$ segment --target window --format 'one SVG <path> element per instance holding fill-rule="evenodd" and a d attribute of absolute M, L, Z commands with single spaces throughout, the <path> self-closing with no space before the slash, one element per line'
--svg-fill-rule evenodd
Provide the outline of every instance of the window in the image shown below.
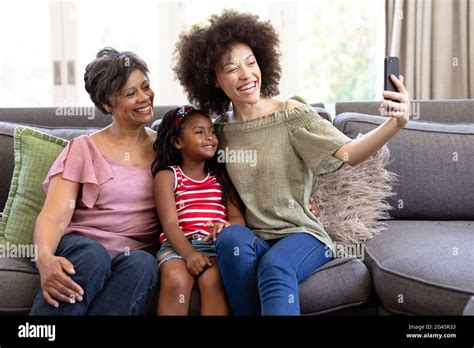
<path fill-rule="evenodd" d="M 376 98 L 382 98 L 383 82 L 383 61 L 385 46 L 385 31 L 384 2 L 380 0 L 359 0 L 355 1 L 335 0 L 324 0 L 313 2 L 305 2 L 299 7 L 298 22 L 305 23 L 299 26 L 298 39 L 298 90 L 300 94 L 309 100 L 320 100 L 326 103 L 348 100 L 372 100 Z"/>
<path fill-rule="evenodd" d="M 372 100 L 379 99 L 382 89 L 383 62 L 385 39 L 384 0 L 290 0 L 278 2 L 268 0 L 250 1 L 226 0 L 190 0 L 172 1 L 150 0 L 67 0 L 31 0 L 0 3 L 0 30 L 11 35 L 1 35 L 0 102 L 1 107 L 18 106 L 93 105 L 83 87 L 83 71 L 101 47 L 111 46 L 117 49 L 134 51 L 148 63 L 151 73 L 151 82 L 156 94 L 155 104 L 168 104 L 186 103 L 186 98 L 171 69 L 174 46 L 180 32 L 191 25 L 205 20 L 213 13 L 219 13 L 225 8 L 232 8 L 257 14 L 263 19 L 271 21 L 279 32 L 281 40 L 283 72 L 280 88 L 282 98 L 300 95 L 309 102 L 323 102 L 328 105 L 344 100 Z"/>
<path fill-rule="evenodd" d="M 53 67 L 51 51 L 50 10 L 47 1 L 28 1 L 30 2 L 17 1 L 0 2 L 0 107 L 15 106 L 51 106 L 53 90 Z"/>

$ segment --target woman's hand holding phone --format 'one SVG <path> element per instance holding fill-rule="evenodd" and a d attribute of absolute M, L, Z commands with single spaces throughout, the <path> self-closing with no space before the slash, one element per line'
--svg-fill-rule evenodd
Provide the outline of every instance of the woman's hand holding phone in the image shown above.
<path fill-rule="evenodd" d="M 383 94 L 384 99 L 381 101 L 379 111 L 381 115 L 392 117 L 396 120 L 396 124 L 401 128 L 405 127 L 408 122 L 409 118 L 409 108 L 410 104 L 409 95 L 407 90 L 403 83 L 404 82 L 404 78 L 401 74 L 398 79 L 395 75 L 391 74 L 390 79 L 396 88 L 397 88 L 398 92 L 391 91 L 385 90 Z"/>

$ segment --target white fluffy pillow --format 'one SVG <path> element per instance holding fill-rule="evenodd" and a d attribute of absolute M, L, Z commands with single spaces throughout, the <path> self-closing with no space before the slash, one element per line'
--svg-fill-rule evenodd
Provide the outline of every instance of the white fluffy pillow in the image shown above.
<path fill-rule="evenodd" d="M 338 171 L 322 176 L 315 177 L 312 196 L 316 202 L 319 212 L 319 218 L 326 231 L 337 244 L 347 245 L 363 243 L 386 229 L 386 224 L 383 220 L 390 219 L 388 210 L 392 208 L 385 199 L 396 194 L 392 192 L 392 187 L 397 179 L 397 174 L 387 171 L 384 167 L 389 163 L 389 149 L 385 145 L 374 156 L 355 166 L 343 165 Z"/>

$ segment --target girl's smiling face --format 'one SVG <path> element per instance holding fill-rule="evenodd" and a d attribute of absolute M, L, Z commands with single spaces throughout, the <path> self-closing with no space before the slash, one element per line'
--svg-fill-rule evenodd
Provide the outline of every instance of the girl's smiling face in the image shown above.
<path fill-rule="evenodd" d="M 232 46 L 227 54 L 222 55 L 215 69 L 216 87 L 221 88 L 233 104 L 254 104 L 258 102 L 260 97 L 261 77 L 261 72 L 256 59 L 251 48 L 247 44 L 241 43 L 237 43 Z"/>
<path fill-rule="evenodd" d="M 218 141 L 214 131 L 214 127 L 210 118 L 210 117 L 197 113 L 192 115 L 183 123 L 180 136 L 175 139 L 174 145 L 181 153 L 183 159 L 188 158 L 192 160 L 207 160 L 213 157 L 217 151 Z"/>

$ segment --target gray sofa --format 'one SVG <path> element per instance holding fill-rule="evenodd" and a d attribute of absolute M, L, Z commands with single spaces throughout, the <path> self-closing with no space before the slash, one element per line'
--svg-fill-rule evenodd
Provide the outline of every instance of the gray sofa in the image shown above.
<path fill-rule="evenodd" d="M 365 259 L 349 258 L 336 259 L 316 271 L 299 287 L 302 314 L 351 315 L 381 315 L 391 313 L 449 315 L 461 315 L 466 308 L 466 315 L 473 310 L 468 303 L 474 292 L 474 277 L 472 269 L 474 248 L 473 199 L 472 189 L 466 189 L 466 196 L 453 197 L 454 193 L 449 196 L 448 206 L 441 204 L 425 204 L 424 200 L 432 199 L 434 193 L 425 191 L 428 187 L 406 184 L 401 180 L 398 188 L 405 199 L 405 209 L 396 209 L 392 212 L 394 219 L 388 222 L 388 230 L 366 243 Z M 0 211 L 2 211 L 7 197 L 13 168 L 13 132 L 16 125 L 27 125 L 44 132 L 68 139 L 92 132 L 109 124 L 110 119 L 96 110 L 94 119 L 84 116 L 56 116 L 55 108 L 14 109 L 0 108 L 0 159 L 2 163 L 0 194 Z M 28 313 L 33 299 L 39 288 L 39 275 L 28 259 L 0 258 L 0 314 L 11 314 L 20 315 Z M 336 107 L 335 125 L 350 137 L 354 137 L 371 129 L 385 119 L 361 114 L 376 114 L 376 103 L 338 103 Z M 389 144 L 393 160 L 389 169 L 405 178 L 405 171 L 421 174 L 430 182 L 431 167 L 416 161 L 416 156 L 404 156 L 406 138 L 414 132 L 408 127 Z M 447 101 L 443 102 L 426 102 L 426 115 L 421 115 L 428 117 L 428 110 L 434 110 L 432 120 L 442 121 L 474 123 L 474 101 Z M 433 165 L 441 183 L 448 184 L 451 179 L 451 173 Z M 458 246 L 458 258 L 446 260 L 446 248 Z M 197 313 L 199 306 L 198 293 L 194 291 L 191 303 L 192 313 Z M 171 106 L 154 107 L 155 120 L 159 119 Z M 473 175 L 474 154 L 470 149 L 471 163 L 461 168 L 471 168 L 464 175 Z M 314 104 L 315 109 L 327 119 L 331 118 L 319 104 Z M 438 134 L 436 130 L 426 128 L 425 135 Z M 471 140 L 474 132 L 465 134 L 466 141 Z M 413 203 L 410 199 L 419 195 L 423 197 Z M 398 205 L 396 195 L 391 204 Z M 452 210 L 450 205 L 453 201 L 457 203 Z M 423 149 L 417 149 L 418 153 L 423 153 Z"/>
<path fill-rule="evenodd" d="M 374 291 L 383 306 L 378 309 L 380 313 L 387 312 L 414 315 L 473 315 L 474 273 L 474 100 L 441 100 L 437 101 L 412 101 L 411 116 L 409 124 L 387 144 L 391 154 L 391 162 L 387 169 L 399 175 L 398 182 L 392 190 L 397 194 L 388 200 L 393 208 L 387 230 L 366 243 L 364 263 L 368 268 L 372 277 Z M 368 102 L 348 102 L 336 104 L 335 126 L 353 139 L 360 133 L 367 133 L 386 120 L 378 115 L 378 103 Z"/>

